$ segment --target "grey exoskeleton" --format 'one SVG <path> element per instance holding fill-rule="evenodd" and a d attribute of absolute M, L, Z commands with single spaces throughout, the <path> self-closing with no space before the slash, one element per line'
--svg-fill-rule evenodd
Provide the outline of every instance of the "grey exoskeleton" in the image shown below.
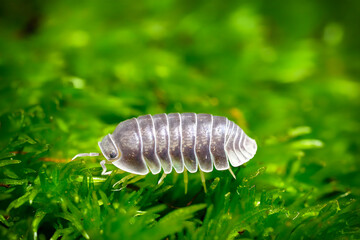
<path fill-rule="evenodd" d="M 99 144 L 102 153 L 106 159 L 101 162 L 103 169 L 102 175 L 111 174 L 106 170 L 105 163 L 110 163 L 122 170 L 133 174 L 144 175 L 149 173 L 158 174 L 162 168 L 165 174 L 171 173 L 173 168 L 178 173 L 183 173 L 185 168 L 191 173 L 195 172 L 199 169 L 204 172 L 212 172 L 215 166 L 215 170 L 230 170 L 230 164 L 234 167 L 238 167 L 253 158 L 257 150 L 257 144 L 252 138 L 248 137 L 242 129 L 233 122 L 224 117 L 207 114 L 183 113 L 172 113 L 168 114 L 147 115 L 134 118 L 119 123 L 114 132 L 105 136 Z M 94 153 L 78 154 L 73 159 L 80 156 L 95 156 L 100 154 Z"/>

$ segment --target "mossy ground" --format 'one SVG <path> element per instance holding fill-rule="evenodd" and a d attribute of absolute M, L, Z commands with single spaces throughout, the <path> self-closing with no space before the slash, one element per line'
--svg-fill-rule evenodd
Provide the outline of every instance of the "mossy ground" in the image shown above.
<path fill-rule="evenodd" d="M 359 3 L 355 1 L 241 1 L 199 1 L 115 1 L 1 1 L 0 9 L 0 239 L 150 239 L 360 239 L 359 112 Z M 113 131 L 118 122 L 135 116 L 164 112 L 202 112 L 225 116 L 234 121 L 259 142 L 258 154 L 246 165 L 234 169 L 236 180 L 227 171 L 206 173 L 207 194 L 203 189 L 199 174 L 189 174 L 188 194 L 184 193 L 183 174 L 172 173 L 158 186 L 160 175 L 134 176 L 122 172 L 101 177 L 100 158 L 86 158 L 68 162 L 77 153 L 98 151 L 97 143 L 104 135 Z"/>

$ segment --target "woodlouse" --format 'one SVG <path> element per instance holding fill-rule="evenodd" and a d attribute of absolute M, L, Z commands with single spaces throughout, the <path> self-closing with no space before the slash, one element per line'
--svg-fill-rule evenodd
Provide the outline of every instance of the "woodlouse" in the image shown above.
<path fill-rule="evenodd" d="M 230 163 L 233 167 L 237 167 L 252 159 L 257 150 L 257 145 L 255 141 L 246 135 L 242 129 L 233 122 L 224 117 L 207 114 L 183 113 L 172 113 L 166 114 L 146 115 L 130 119 L 120 122 L 112 134 L 106 135 L 99 144 L 102 154 L 107 158 L 100 163 L 103 169 L 102 175 L 106 175 L 112 173 L 106 170 L 105 163 L 111 163 L 120 169 L 134 174 L 145 175 L 150 171 L 154 174 L 158 174 L 163 169 L 165 174 L 171 173 L 173 167 L 177 173 L 183 173 L 185 168 L 192 173 L 196 172 L 199 167 L 202 172 L 211 172 L 214 167 L 218 170 L 223 170 L 230 169 Z M 80 156 L 98 156 L 98 153 L 83 153 L 75 156 L 73 159 Z"/>

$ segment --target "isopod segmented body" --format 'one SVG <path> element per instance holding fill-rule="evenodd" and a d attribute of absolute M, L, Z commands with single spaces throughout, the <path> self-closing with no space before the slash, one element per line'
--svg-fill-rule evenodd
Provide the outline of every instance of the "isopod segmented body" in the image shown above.
<path fill-rule="evenodd" d="M 100 149 L 107 160 L 120 169 L 132 173 L 142 175 L 149 173 L 149 169 L 153 174 L 157 174 L 163 169 L 166 174 L 170 173 L 173 167 L 177 173 L 181 173 L 186 169 L 192 173 L 198 171 L 198 167 L 202 172 L 211 172 L 214 168 L 218 170 L 225 170 L 230 168 L 229 162 L 234 167 L 238 167 L 251 159 L 255 155 L 257 148 L 256 142 L 245 134 L 243 130 L 233 122 L 224 117 L 207 114 L 183 113 L 171 113 L 169 114 L 161 114 L 141 116 L 120 122 L 113 133 L 105 136 L 99 144 Z"/>

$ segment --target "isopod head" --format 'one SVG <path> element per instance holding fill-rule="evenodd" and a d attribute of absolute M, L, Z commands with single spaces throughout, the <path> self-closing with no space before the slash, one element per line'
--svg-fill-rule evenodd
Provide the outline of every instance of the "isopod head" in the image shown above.
<path fill-rule="evenodd" d="M 131 119 L 120 123 L 116 128 L 113 134 L 109 134 L 105 136 L 101 142 L 99 142 L 99 146 L 104 157 L 115 166 L 120 169 L 127 172 L 140 175 L 146 175 L 149 171 L 142 157 L 142 151 L 140 151 L 142 144 L 141 140 L 136 132 L 137 123 L 135 119 Z"/>
<path fill-rule="evenodd" d="M 103 138 L 101 142 L 98 143 L 99 146 L 103 155 L 106 159 L 110 161 L 114 161 L 120 158 L 121 154 L 112 137 L 110 133 Z"/>

